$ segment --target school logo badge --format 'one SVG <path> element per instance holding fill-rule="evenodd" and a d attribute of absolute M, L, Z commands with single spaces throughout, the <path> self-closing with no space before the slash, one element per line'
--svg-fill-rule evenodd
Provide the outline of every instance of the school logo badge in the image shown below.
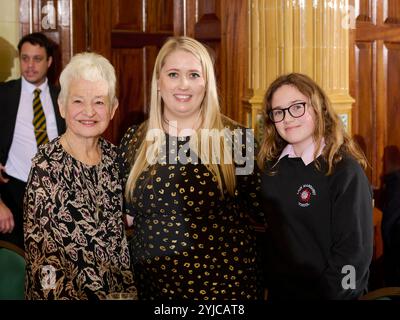
<path fill-rule="evenodd" d="M 312 196 L 316 196 L 316 192 L 313 186 L 309 184 L 304 184 L 299 187 L 297 192 L 298 200 L 298 205 L 301 207 L 306 207 L 310 206 Z"/>

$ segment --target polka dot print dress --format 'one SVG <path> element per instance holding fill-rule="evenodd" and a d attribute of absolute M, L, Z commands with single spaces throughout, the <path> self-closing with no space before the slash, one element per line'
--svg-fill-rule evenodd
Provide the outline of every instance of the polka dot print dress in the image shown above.
<path fill-rule="evenodd" d="M 225 192 L 224 199 L 220 194 L 217 181 L 204 165 L 191 162 L 184 164 L 179 162 L 160 164 L 143 172 L 138 181 L 132 203 L 127 204 L 128 213 L 134 217 L 133 235 L 130 243 L 133 266 L 139 299 L 172 299 L 181 298 L 209 300 L 222 299 L 257 299 L 261 293 L 257 280 L 254 232 L 247 213 L 254 211 L 242 209 L 241 201 Z M 122 165 L 125 177 L 128 177 L 131 166 L 129 159 L 132 151 L 139 147 L 138 136 L 132 126 L 127 132 L 121 143 Z M 167 148 L 172 154 L 182 148 L 189 155 L 189 137 L 169 140 L 167 134 L 167 147 L 171 144 L 172 148 Z M 246 194 L 250 193 L 251 188 L 256 188 L 256 177 L 252 176 L 242 176 L 245 181 L 241 184 L 247 186 Z"/>

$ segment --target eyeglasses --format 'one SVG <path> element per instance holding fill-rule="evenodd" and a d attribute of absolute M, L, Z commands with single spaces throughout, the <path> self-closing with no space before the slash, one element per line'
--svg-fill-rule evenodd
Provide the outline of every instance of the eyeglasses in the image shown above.
<path fill-rule="evenodd" d="M 270 119 L 273 123 L 277 123 L 283 121 L 285 117 L 286 113 L 285 111 L 288 111 L 290 115 L 294 118 L 298 118 L 304 115 L 305 113 L 305 107 L 307 103 L 305 102 L 297 102 L 293 104 L 286 108 L 279 108 L 273 109 L 268 112 L 268 115 Z"/>

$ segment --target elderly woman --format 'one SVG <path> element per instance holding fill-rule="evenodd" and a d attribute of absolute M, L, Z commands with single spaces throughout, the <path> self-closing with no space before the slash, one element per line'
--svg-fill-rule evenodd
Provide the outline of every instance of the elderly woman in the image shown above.
<path fill-rule="evenodd" d="M 122 211 L 122 189 L 119 170 L 116 160 L 117 156 L 116 147 L 100 137 L 106 129 L 116 110 L 118 102 L 115 96 L 116 78 L 114 69 L 107 59 L 94 53 L 82 53 L 74 56 L 60 75 L 61 90 L 58 102 L 61 114 L 66 121 L 67 129 L 64 134 L 42 147 L 34 158 L 27 186 L 24 202 L 24 229 L 26 256 L 26 299 L 104 299 L 107 294 L 117 292 L 135 292 L 131 270 L 129 252 L 124 230 Z"/>
<path fill-rule="evenodd" d="M 121 144 L 124 175 L 126 179 L 127 212 L 133 225 L 133 237 L 131 241 L 131 254 L 140 299 L 257 299 L 262 297 L 262 290 L 258 280 L 254 234 L 251 220 L 262 216 L 256 196 L 259 181 L 253 170 L 254 162 L 253 134 L 220 113 L 212 59 L 207 50 L 200 42 L 188 37 L 176 37 L 168 40 L 161 49 L 156 60 L 153 74 L 149 120 L 137 127 L 130 127 Z M 243 156 L 245 166 L 240 168 L 239 163 L 233 160 L 241 157 L 243 151 L 250 151 Z M 232 137 L 237 138 L 236 149 L 231 145 Z"/>

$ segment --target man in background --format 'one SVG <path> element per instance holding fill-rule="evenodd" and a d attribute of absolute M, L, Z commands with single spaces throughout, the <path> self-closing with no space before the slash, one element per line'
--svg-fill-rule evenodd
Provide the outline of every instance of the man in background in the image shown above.
<path fill-rule="evenodd" d="M 21 73 L 21 78 L 2 83 L 0 83 L 0 211 L 0 240 L 6 240 L 24 248 L 23 231 L 23 198 L 27 181 L 31 166 L 31 160 L 36 153 L 39 146 L 50 141 L 65 131 L 65 123 L 60 115 L 57 103 L 59 89 L 48 83 L 47 73 L 53 61 L 53 55 L 54 45 L 43 33 L 33 33 L 25 36 L 21 39 L 18 45 Z"/>

